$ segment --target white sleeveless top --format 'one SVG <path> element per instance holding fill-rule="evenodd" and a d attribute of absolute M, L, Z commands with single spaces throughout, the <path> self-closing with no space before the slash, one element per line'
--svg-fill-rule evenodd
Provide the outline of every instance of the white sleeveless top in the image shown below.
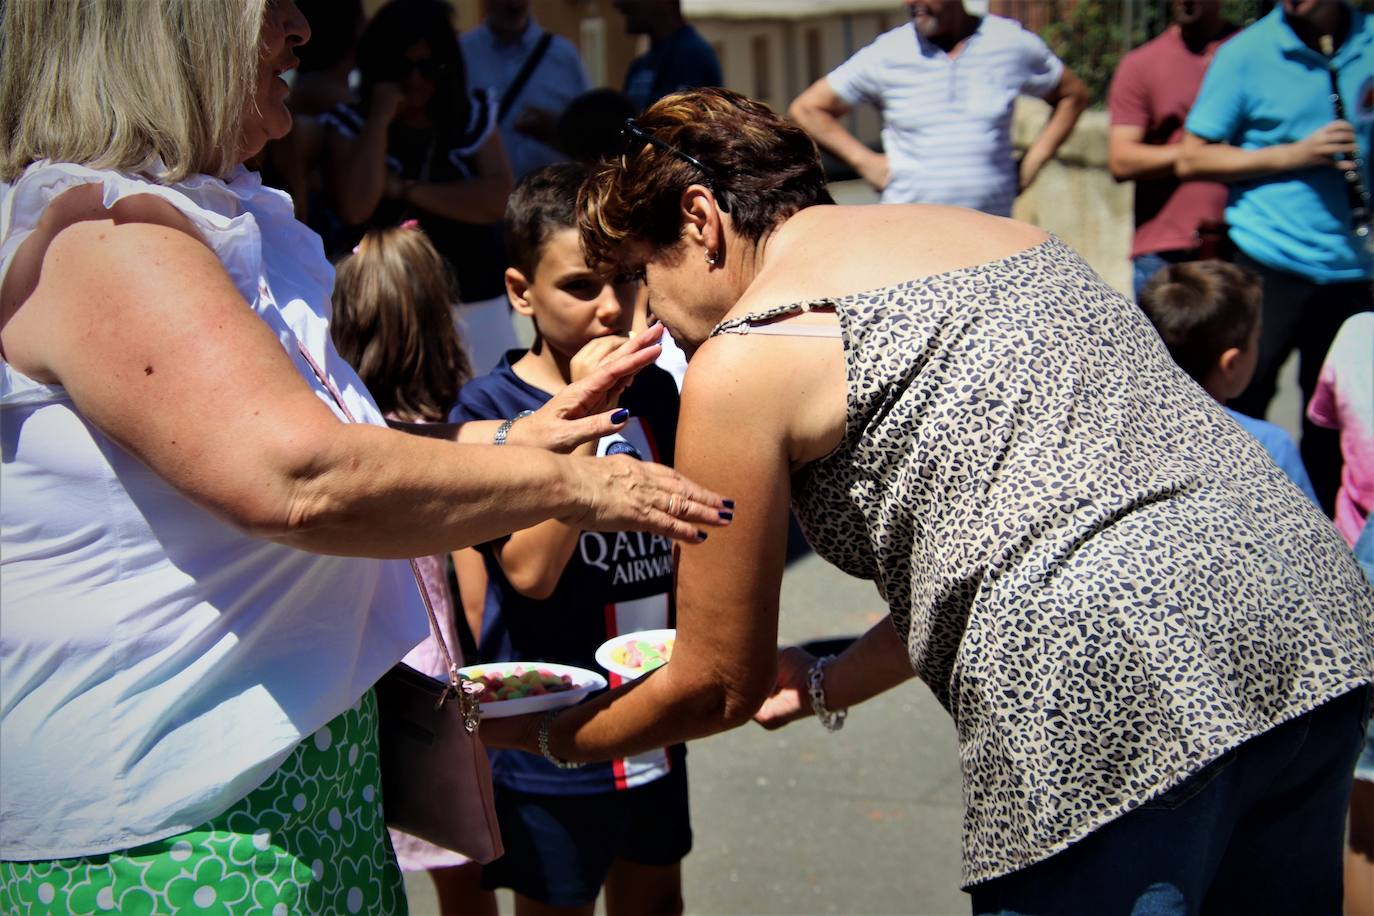
<path fill-rule="evenodd" d="M 407 562 L 321 556 L 246 536 L 195 505 L 87 422 L 60 386 L 39 384 L 0 360 L 0 796 L 0 859 L 33 860 L 122 850 L 190 829 L 222 812 L 262 783 L 299 742 L 349 706 L 428 632 L 425 614 Z M 103 184 L 106 207 L 129 195 L 150 194 L 172 203 L 194 223 L 255 313 L 275 332 L 306 381 L 338 415 L 339 411 L 296 346 L 301 340 L 361 422 L 384 423 L 368 392 L 329 342 L 328 317 L 333 275 L 317 236 L 293 218 L 290 200 L 242 168 L 227 181 L 200 175 L 169 187 L 128 175 L 45 161 L 31 165 L 15 183 L 0 185 L 0 280 L 50 200 L 84 182 Z M 246 409 L 249 404 L 205 404 L 206 412 Z"/>

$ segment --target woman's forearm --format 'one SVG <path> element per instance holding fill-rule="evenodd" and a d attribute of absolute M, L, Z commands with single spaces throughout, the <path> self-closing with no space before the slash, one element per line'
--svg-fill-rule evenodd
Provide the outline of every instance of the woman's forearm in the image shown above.
<path fill-rule="evenodd" d="M 380 427 L 354 424 L 342 426 L 321 449 L 302 456 L 296 466 L 282 471 L 285 493 L 276 529 L 264 533 L 282 543 L 308 551 L 327 554 L 401 558 L 439 553 L 481 543 L 549 519 L 575 514 L 580 502 L 564 458 L 538 449 L 467 445 L 400 434 Z"/>
<path fill-rule="evenodd" d="M 825 668 L 823 683 L 826 706 L 832 710 L 845 709 L 863 702 L 912 678 L 914 674 L 906 647 L 888 615 L 878 622 L 836 658 Z"/>
<path fill-rule="evenodd" d="M 749 718 L 730 711 L 735 708 L 720 683 L 684 682 L 670 664 L 620 689 L 562 711 L 549 725 L 548 746 L 551 753 L 561 760 L 580 762 L 614 759 L 716 734 L 744 724 Z M 541 751 L 538 740 L 539 715 L 483 722 L 482 735 L 491 746 L 517 748 L 538 755 Z"/>

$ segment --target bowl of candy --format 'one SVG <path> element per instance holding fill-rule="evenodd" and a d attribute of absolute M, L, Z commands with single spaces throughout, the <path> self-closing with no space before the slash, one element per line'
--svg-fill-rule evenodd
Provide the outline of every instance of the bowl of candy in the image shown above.
<path fill-rule="evenodd" d="M 482 690 L 477 697 L 482 718 L 499 718 L 532 713 L 575 704 L 591 693 L 607 686 L 607 680 L 598 673 L 574 666 L 545 662 L 501 662 L 467 666 L 458 670 L 465 679 L 481 684 Z"/>
<path fill-rule="evenodd" d="M 660 629 L 623 634 L 607 641 L 598 648 L 594 659 L 605 669 L 626 679 L 637 678 L 667 663 L 671 657 L 675 641 L 675 629 Z"/>

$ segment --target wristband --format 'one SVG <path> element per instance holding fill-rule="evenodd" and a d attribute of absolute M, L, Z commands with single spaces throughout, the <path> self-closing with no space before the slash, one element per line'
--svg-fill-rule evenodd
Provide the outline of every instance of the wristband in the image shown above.
<path fill-rule="evenodd" d="M 506 420 L 498 427 L 493 439 L 493 444 L 499 446 L 505 444 L 510 429 L 517 421 L 534 413 L 534 410 L 522 410 L 513 417 Z"/>
<path fill-rule="evenodd" d="M 834 732 L 842 728 L 847 715 L 847 710 L 831 710 L 826 706 L 824 688 L 824 669 L 836 656 L 828 655 L 817 659 L 809 669 L 807 682 L 813 710 L 820 722 L 827 731 Z"/>
<path fill-rule="evenodd" d="M 559 769 L 569 770 L 581 768 L 584 764 L 560 759 L 549 750 L 549 732 L 552 721 L 562 710 L 556 709 L 546 712 L 540 721 L 538 731 L 538 748 L 543 757 Z"/>

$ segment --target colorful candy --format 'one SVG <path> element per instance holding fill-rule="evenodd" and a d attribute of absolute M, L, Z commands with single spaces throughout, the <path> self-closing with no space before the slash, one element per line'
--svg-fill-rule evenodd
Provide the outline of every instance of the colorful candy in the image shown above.
<path fill-rule="evenodd" d="M 647 672 L 662 666 L 669 661 L 673 650 L 675 639 L 670 637 L 662 642 L 655 643 L 644 640 L 635 640 L 614 648 L 611 653 L 612 660 L 617 664 Z"/>
<path fill-rule="evenodd" d="M 473 670 L 467 673 L 468 678 L 481 684 L 483 690 L 478 696 L 478 702 L 494 702 L 567 691 L 577 686 L 569 674 L 557 674 L 550 670 L 517 666 L 508 673 Z"/>

